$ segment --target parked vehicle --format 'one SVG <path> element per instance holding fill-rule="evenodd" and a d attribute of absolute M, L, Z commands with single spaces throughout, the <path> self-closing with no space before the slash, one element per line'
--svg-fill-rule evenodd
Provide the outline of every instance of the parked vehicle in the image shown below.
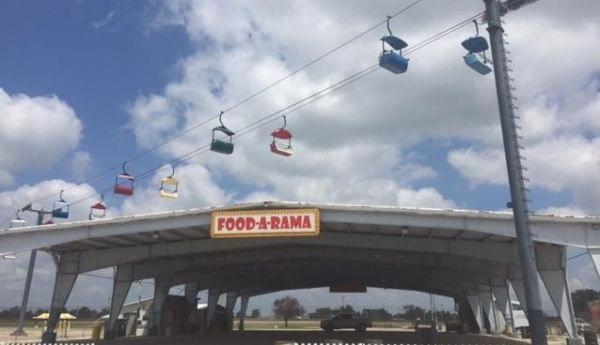
<path fill-rule="evenodd" d="M 335 329 L 354 329 L 358 332 L 364 332 L 368 327 L 372 327 L 372 323 L 370 319 L 366 318 L 356 317 L 351 314 L 339 314 L 334 317 L 326 320 L 321 320 L 320 326 L 323 330 L 328 331 L 332 331 Z"/>

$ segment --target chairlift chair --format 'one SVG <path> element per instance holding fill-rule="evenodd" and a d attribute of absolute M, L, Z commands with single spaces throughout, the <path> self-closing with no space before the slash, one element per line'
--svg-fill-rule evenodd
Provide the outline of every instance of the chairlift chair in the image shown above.
<path fill-rule="evenodd" d="M 224 154 L 232 154 L 234 149 L 233 137 L 236 133 L 229 129 L 223 124 L 222 120 L 222 116 L 224 112 L 222 111 L 219 116 L 220 126 L 213 128 L 212 133 L 212 140 L 210 148 L 212 151 Z M 220 139 L 215 136 L 219 133 L 226 135 L 226 139 Z"/>
<path fill-rule="evenodd" d="M 285 114 L 283 117 L 284 123 L 283 127 L 279 128 L 270 134 L 273 138 L 270 147 L 272 153 L 283 156 L 288 157 L 293 154 L 293 150 L 291 144 L 291 140 L 292 136 L 291 132 L 285 129 L 287 122 Z"/>
<path fill-rule="evenodd" d="M 53 218 L 61 218 L 65 219 L 69 217 L 69 214 L 70 204 L 66 202 L 63 198 L 64 189 L 63 191 L 62 189 L 59 196 L 59 200 L 54 203 L 52 213 L 51 213 Z"/>
<path fill-rule="evenodd" d="M 379 65 L 383 68 L 395 74 L 400 74 L 407 71 L 409 59 L 402 56 L 402 49 L 406 48 L 408 45 L 405 41 L 396 36 L 394 36 L 391 30 L 389 21 L 392 17 L 388 16 L 387 21 L 387 27 L 389 35 L 381 38 L 382 44 L 382 52 L 379 58 Z M 386 50 L 386 44 L 390 46 L 391 50 Z"/>
<path fill-rule="evenodd" d="M 467 66 L 479 73 L 479 74 L 484 75 L 488 74 L 492 72 L 492 68 L 486 63 L 487 59 L 483 58 L 483 60 L 478 53 L 469 53 L 463 57 L 463 58 Z"/>
<path fill-rule="evenodd" d="M 479 29 L 478 24 L 476 20 L 472 21 L 474 22 L 476 29 L 476 36 L 467 38 L 461 44 L 469 53 L 463 57 L 464 61 L 469 67 L 482 75 L 486 75 L 492 71 L 492 68 L 487 64 L 488 60 L 485 53 L 489 48 L 487 40 L 483 37 L 479 35 Z"/>
<path fill-rule="evenodd" d="M 118 175 L 115 180 L 114 190 L 113 190 L 115 194 L 126 195 L 124 196 L 129 196 L 133 195 L 134 191 L 134 182 L 135 178 L 127 173 L 125 169 L 126 161 L 122 164 L 122 173 Z"/>
<path fill-rule="evenodd" d="M 17 228 L 25 227 L 26 225 L 26 221 L 20 218 L 19 214 L 21 210 L 17 210 L 17 211 L 15 219 L 11 220 L 9 226 L 10 229 Z"/>
<path fill-rule="evenodd" d="M 103 203 L 104 196 L 101 193 L 101 200 L 97 203 L 95 204 L 90 207 L 89 219 L 92 220 L 101 219 L 105 218 L 106 214 L 107 208 Z"/>
<path fill-rule="evenodd" d="M 173 199 L 178 198 L 178 181 L 173 177 L 175 170 L 174 166 L 171 164 L 172 171 L 170 175 L 161 179 L 161 183 L 159 191 L 159 195 L 162 197 L 169 198 Z"/>

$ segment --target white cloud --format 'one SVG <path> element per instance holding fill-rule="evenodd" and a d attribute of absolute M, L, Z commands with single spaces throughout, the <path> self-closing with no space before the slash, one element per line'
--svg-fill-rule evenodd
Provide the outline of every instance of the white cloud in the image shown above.
<path fill-rule="evenodd" d="M 176 168 L 174 178 L 178 180 L 179 184 L 178 189 L 179 197 L 176 199 L 167 199 L 159 197 L 160 179 L 169 175 L 172 171 L 168 167 L 159 171 L 153 176 L 149 185 L 136 190 L 134 195 L 123 202 L 122 211 L 125 214 L 134 214 L 155 212 L 176 209 L 185 209 L 225 204 L 232 199 L 231 195 L 221 189 L 206 168 L 200 165 L 187 165 Z"/>
<path fill-rule="evenodd" d="M 584 216 L 585 212 L 575 207 L 569 206 L 564 206 L 560 207 L 550 207 L 542 209 L 536 211 L 536 214 L 546 214 L 550 215 L 569 216 Z"/>
<path fill-rule="evenodd" d="M 112 11 L 110 11 L 105 17 L 101 19 L 91 23 L 92 28 L 96 30 L 109 27 L 114 21 L 114 18 L 116 14 L 116 12 Z"/>
<path fill-rule="evenodd" d="M 64 199 L 70 203 L 88 196 L 95 194 L 94 188 L 88 185 L 77 185 L 61 180 L 47 180 L 33 185 L 24 185 L 14 190 L 0 192 L 0 221 L 13 218 L 17 209 L 29 202 L 50 196 L 50 198 L 32 205 L 37 209 L 42 208 L 48 211 L 52 209 L 53 204 L 58 198 L 58 191 L 65 188 Z M 0 296 L 0 308 L 15 306 L 21 299 L 24 281 L 29 260 L 29 252 L 17 253 L 17 260 L 6 260 L 0 259 L 0 276 L 4 277 L 0 283 L 3 292 Z M 35 308 L 47 308 L 51 296 L 55 270 L 53 258 L 44 252 L 38 252 L 32 287 L 31 296 L 29 305 Z M 89 207 L 95 201 L 91 199 L 71 206 L 69 221 L 87 219 L 89 214 Z M 26 220 L 28 225 L 34 225 L 36 221 L 36 215 L 29 212 L 21 212 L 20 217 Z M 55 223 L 67 221 L 62 219 L 54 219 Z M 109 213 L 115 215 L 115 210 L 110 208 Z M 86 299 L 79 298 L 80 302 L 88 303 Z M 8 227 L 7 223 L 0 228 Z M 50 216 L 46 216 L 46 222 Z"/>
<path fill-rule="evenodd" d="M 0 88 L 0 187 L 12 184 L 15 180 L 15 173 L 25 170 L 44 169 L 60 160 L 65 154 L 77 147 L 81 137 L 82 125 L 75 112 L 69 105 L 55 96 L 44 96 L 32 97 L 22 94 L 10 95 Z"/>
<path fill-rule="evenodd" d="M 77 151 L 72 154 L 70 166 L 73 174 L 78 180 L 83 180 L 87 175 L 90 171 L 92 167 L 92 157 L 90 153 L 86 151 Z"/>
<path fill-rule="evenodd" d="M 45 199 L 33 204 L 34 208 L 38 209 L 42 208 L 47 211 L 52 210 L 54 202 L 58 200 L 60 191 L 65 190 L 63 197 L 68 202 L 73 202 L 95 194 L 96 192 L 94 188 L 87 184 L 77 185 L 61 180 L 48 180 L 32 185 L 24 185 L 14 190 L 8 191 L 0 192 L 0 218 L 3 219 L 14 215 L 17 209 L 35 200 Z M 69 218 L 70 221 L 87 219 L 89 214 L 89 207 L 94 203 L 93 199 L 89 199 L 71 206 Z M 35 225 L 35 216 L 28 212 L 21 213 L 21 218 L 25 219 L 31 225 Z M 62 222 L 65 220 L 55 219 L 54 222 Z"/>

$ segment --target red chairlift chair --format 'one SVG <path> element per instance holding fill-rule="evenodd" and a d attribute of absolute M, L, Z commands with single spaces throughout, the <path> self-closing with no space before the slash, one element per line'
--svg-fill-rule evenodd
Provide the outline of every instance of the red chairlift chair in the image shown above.
<path fill-rule="evenodd" d="M 279 128 L 270 134 L 273 138 L 270 147 L 272 153 L 283 156 L 288 157 L 293 154 L 293 149 L 291 145 L 291 140 L 292 136 L 291 132 L 285 129 L 287 122 L 285 114 L 283 117 L 284 123 L 283 127 Z"/>
<path fill-rule="evenodd" d="M 122 173 L 118 175 L 115 180 L 114 191 L 115 194 L 121 194 L 119 195 L 129 196 L 133 195 L 134 191 L 134 182 L 135 178 L 127 173 L 125 169 L 126 161 L 122 164 Z"/>

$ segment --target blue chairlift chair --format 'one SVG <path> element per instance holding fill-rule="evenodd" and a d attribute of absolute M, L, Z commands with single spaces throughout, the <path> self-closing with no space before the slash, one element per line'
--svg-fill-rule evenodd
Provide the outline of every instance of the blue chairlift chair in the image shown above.
<path fill-rule="evenodd" d="M 394 36 L 391 30 L 389 21 L 392 17 L 388 16 L 387 23 L 387 27 L 389 35 L 381 38 L 382 44 L 382 52 L 379 58 L 379 65 L 383 68 L 395 74 L 400 74 L 407 71 L 409 59 L 402 56 L 402 50 L 408 46 L 406 42 L 398 37 Z M 392 48 L 388 50 L 386 48 L 386 44 Z"/>
<path fill-rule="evenodd" d="M 488 64 L 488 60 L 486 57 L 485 53 L 489 48 L 488 43 L 485 38 L 479 35 L 479 28 L 476 20 L 473 20 L 476 28 L 476 36 L 467 38 L 461 44 L 469 53 L 463 57 L 465 64 L 480 74 L 485 75 L 491 72 L 492 68 Z"/>
<path fill-rule="evenodd" d="M 63 194 L 64 192 L 65 191 L 61 190 L 59 198 L 59 200 L 54 203 L 52 213 L 52 217 L 55 218 L 63 218 L 65 219 L 69 217 L 69 214 L 70 204 L 66 202 L 63 198 Z"/>

